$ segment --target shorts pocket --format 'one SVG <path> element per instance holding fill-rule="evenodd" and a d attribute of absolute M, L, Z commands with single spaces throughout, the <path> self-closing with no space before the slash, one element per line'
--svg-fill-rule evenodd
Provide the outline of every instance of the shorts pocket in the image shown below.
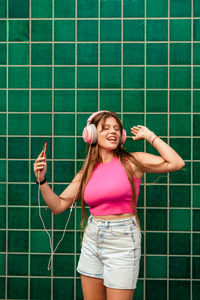
<path fill-rule="evenodd" d="M 136 226 L 133 224 L 129 225 L 123 225 L 111 226 L 111 231 L 114 236 L 122 237 L 125 236 L 129 236 L 127 235 L 131 236 L 132 232 Z"/>

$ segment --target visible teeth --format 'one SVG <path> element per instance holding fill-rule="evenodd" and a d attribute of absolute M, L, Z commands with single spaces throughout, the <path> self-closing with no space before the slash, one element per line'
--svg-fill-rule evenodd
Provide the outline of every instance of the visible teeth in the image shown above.
<path fill-rule="evenodd" d="M 112 140 L 116 141 L 116 138 L 108 138 L 108 140 Z"/>

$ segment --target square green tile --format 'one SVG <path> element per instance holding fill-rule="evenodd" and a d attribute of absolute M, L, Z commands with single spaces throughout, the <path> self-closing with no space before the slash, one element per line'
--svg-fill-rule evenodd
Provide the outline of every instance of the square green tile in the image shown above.
<path fill-rule="evenodd" d="M 200 28 L 199 30 L 200 24 L 200 20 L 197 19 L 193 21 L 193 40 L 196 41 L 200 41 Z"/>
<path fill-rule="evenodd" d="M 18 206 L 23 205 L 28 206 L 29 204 L 29 185 L 27 184 L 21 184 L 17 183 L 19 184 L 8 184 L 8 205 L 16 205 Z"/>
<path fill-rule="evenodd" d="M 34 65 L 51 65 L 52 63 L 52 44 L 44 43 L 33 43 L 31 46 L 31 64 Z"/>
<path fill-rule="evenodd" d="M 123 64 L 126 65 L 144 65 L 144 44 L 136 43 L 138 44 L 130 43 L 124 43 L 123 46 Z"/>
<path fill-rule="evenodd" d="M 8 33 L 9 35 L 8 40 L 11 41 L 29 41 L 29 21 L 27 20 L 9 20 L 8 23 Z"/>
<path fill-rule="evenodd" d="M 193 135 L 195 136 L 199 136 L 200 134 L 199 135 L 200 129 L 199 130 L 200 119 L 200 115 L 198 114 L 194 114 L 193 117 Z"/>
<path fill-rule="evenodd" d="M 1 183 L 0 186 L 0 192 L 2 196 L 1 195 L 0 201 L 0 205 L 6 205 L 6 199 L 7 195 L 6 186 L 4 183 Z"/>
<path fill-rule="evenodd" d="M 68 44 L 56 43 L 54 45 L 54 64 L 57 65 L 74 65 L 75 63 L 75 44 L 67 43 Z"/>
<path fill-rule="evenodd" d="M 31 299 L 40 299 L 47 300 L 51 298 L 51 279 L 49 278 L 30 278 L 30 295 Z M 46 260 L 46 257 L 45 258 Z"/>
<path fill-rule="evenodd" d="M 10 207 L 8 211 L 8 228 L 11 229 L 28 229 L 29 227 L 29 215 L 28 206 L 27 208 L 17 207 Z"/>
<path fill-rule="evenodd" d="M 80 112 L 86 112 L 91 111 L 91 112 L 99 110 L 98 109 L 98 92 L 93 90 L 78 90 L 77 93 L 77 111 Z"/>
<path fill-rule="evenodd" d="M 149 65 L 167 65 L 168 63 L 168 46 L 167 44 L 159 43 L 147 43 L 146 50 L 146 64 Z"/>
<path fill-rule="evenodd" d="M 191 20 L 185 19 L 171 19 L 170 22 L 170 40 L 173 41 L 190 41 L 191 39 Z"/>
<path fill-rule="evenodd" d="M 29 86 L 29 67 L 8 67 L 8 88 L 28 88 Z"/>
<path fill-rule="evenodd" d="M 200 50 L 200 43 L 193 43 L 193 64 L 196 65 L 200 65 L 200 54 L 199 56 Z"/>
<path fill-rule="evenodd" d="M 54 265 L 56 268 L 54 267 L 54 276 L 63 276 L 74 276 L 74 256 L 72 255 L 56 255 L 55 253 L 54 260 Z M 67 264 L 67 268 L 63 268 L 64 263 L 65 264 Z"/>
<path fill-rule="evenodd" d="M 73 67 L 55 67 L 54 70 L 54 87 L 57 88 L 74 88 L 75 86 L 75 68 Z"/>
<path fill-rule="evenodd" d="M 29 1 L 17 0 L 9 0 L 8 3 L 8 18 L 29 18 Z"/>
<path fill-rule="evenodd" d="M 167 210 L 165 209 L 147 209 L 146 214 L 146 230 L 161 231 L 163 231 L 167 230 Z"/>
<path fill-rule="evenodd" d="M 189 67 L 170 67 L 170 88 L 175 89 L 184 88 L 182 89 L 187 89 L 191 88 L 191 68 Z"/>
<path fill-rule="evenodd" d="M 29 91 L 27 90 L 9 90 L 8 93 L 8 111 L 11 112 L 28 112 L 29 110 Z"/>
<path fill-rule="evenodd" d="M 146 35 L 147 41 L 167 41 L 168 39 L 168 21 L 166 20 L 147 20 L 146 27 Z"/>
<path fill-rule="evenodd" d="M 28 297 L 28 278 L 26 278 L 8 277 L 7 282 L 7 294 L 8 298 L 13 299 L 27 299 Z"/>
<path fill-rule="evenodd" d="M 52 0 L 32 0 L 31 3 L 31 17 L 34 18 L 52 18 Z"/>
<path fill-rule="evenodd" d="M 98 44 L 94 43 L 85 44 L 81 43 L 80 45 L 80 42 L 77 46 L 77 64 L 80 65 L 98 65 Z"/>
<path fill-rule="evenodd" d="M 191 157 L 191 138 L 180 138 L 174 137 L 176 138 L 170 138 L 170 146 L 181 156 L 183 160 L 189 159 L 190 161 Z"/>
<path fill-rule="evenodd" d="M 55 90 L 54 93 L 54 111 L 57 112 L 74 112 L 75 110 L 75 92 L 70 90 L 68 91 L 63 91 Z"/>
<path fill-rule="evenodd" d="M 75 16 L 75 0 L 67 0 L 69 1 L 61 0 L 56 0 L 54 3 L 54 17 L 57 18 L 74 18 Z"/>
<path fill-rule="evenodd" d="M 191 237 L 190 233 L 169 233 L 169 254 L 172 255 L 190 255 L 191 253 Z"/>
<path fill-rule="evenodd" d="M 46 90 L 32 90 L 31 93 L 31 111 L 34 112 L 51 112 L 52 110 L 52 91 Z"/>
<path fill-rule="evenodd" d="M 121 46 L 120 44 L 110 43 L 112 44 L 106 43 L 101 43 L 100 46 L 100 64 L 103 65 L 120 65 L 121 63 Z"/>
<path fill-rule="evenodd" d="M 75 39 L 75 24 L 74 20 L 55 20 L 54 23 L 54 40 L 57 41 L 74 41 Z"/>
<path fill-rule="evenodd" d="M 121 68 L 119 67 L 102 67 L 100 70 L 100 87 L 103 88 L 120 88 L 121 86 Z"/>
<path fill-rule="evenodd" d="M 100 23 L 100 40 L 103 41 L 121 41 L 121 20 L 101 20 Z"/>
<path fill-rule="evenodd" d="M 51 135 L 52 133 L 52 115 L 50 114 L 32 114 L 31 117 L 31 135 Z M 42 119 L 42 123 L 41 121 Z"/>
<path fill-rule="evenodd" d="M 28 231 L 8 231 L 8 252 L 28 252 L 29 242 L 28 243 L 29 235 Z"/>
<path fill-rule="evenodd" d="M 74 253 L 74 232 L 70 232 L 66 231 L 65 236 L 62 242 L 63 243 L 60 243 L 58 248 L 57 249 L 57 253 L 64 253 L 62 254 L 70 253 Z M 54 233 L 54 245 L 56 246 L 61 238 L 63 234 L 63 229 L 65 225 L 64 223 L 62 230 L 60 232 L 58 231 Z M 66 224 L 66 222 L 67 217 L 64 221 Z"/>
<path fill-rule="evenodd" d="M 193 180 L 194 184 L 199 184 L 200 182 L 199 176 L 198 175 L 200 164 L 199 162 L 194 162 L 193 167 L 193 177 L 194 179 Z"/>
<path fill-rule="evenodd" d="M 33 276 L 47 276 L 51 275 L 48 273 L 50 273 L 47 268 L 49 259 L 49 255 L 44 255 L 38 254 L 40 255 L 34 254 L 30 256 L 30 275 Z M 46 296 L 48 293 L 48 288 L 44 290 L 47 290 L 45 294 Z M 38 292 L 38 288 L 37 286 L 37 290 Z M 41 278 L 40 279 L 41 281 Z M 39 286 L 40 288 L 40 285 Z"/>
<path fill-rule="evenodd" d="M 52 39 L 52 21 L 50 20 L 43 20 L 37 19 L 39 20 L 32 20 L 31 23 L 31 40 L 34 41 L 51 41 Z"/>
<path fill-rule="evenodd" d="M 81 138 L 77 138 L 77 159 L 85 159 L 87 153 L 88 145 L 89 144 L 87 144 L 84 142 L 82 136 Z M 78 164 L 78 169 L 80 169 L 79 166 Z M 79 162 L 77 163 L 81 163 L 83 162 Z"/>
<path fill-rule="evenodd" d="M 191 115 L 189 114 L 172 114 L 171 116 L 170 114 L 169 127 L 170 131 L 170 135 L 175 136 L 186 136 L 191 135 Z"/>
<path fill-rule="evenodd" d="M 0 18 L 6 18 L 7 16 L 7 1 L 5 0 L 0 0 L 0 4 L 1 8 L 0 13 Z"/>
<path fill-rule="evenodd" d="M 1 215 L 0 224 L 0 228 L 2 229 L 7 227 L 6 224 L 6 208 L 2 207 L 0 207 L 0 217 Z"/>
<path fill-rule="evenodd" d="M 164 17 L 168 17 L 168 0 L 160 0 L 159 2 L 159 6 L 157 0 L 147 0 L 147 4 L 146 2 L 147 8 L 146 6 L 147 13 L 147 17 L 151 17 L 155 18 L 157 17 L 161 18 Z"/>
<path fill-rule="evenodd" d="M 54 119 L 54 134 L 57 135 L 74 135 L 75 133 L 75 115 L 73 114 L 55 114 Z"/>
<path fill-rule="evenodd" d="M 126 88 L 143 88 L 144 86 L 144 68 L 142 67 L 124 67 L 123 70 L 123 87 Z"/>
<path fill-rule="evenodd" d="M 66 220 L 67 220 L 70 213 L 70 211 L 68 208 L 67 210 L 60 214 L 54 216 L 54 229 L 59 230 L 61 230 L 60 231 L 54 241 L 54 246 L 58 242 L 60 238 L 59 237 L 63 230 L 66 224 Z M 69 222 L 67 226 L 67 230 L 74 230 L 75 226 L 75 215 L 73 214 L 74 215 L 70 217 Z M 65 190 L 68 185 L 62 185 L 58 184 L 60 185 L 55 185 L 57 188 L 56 190 L 54 190 L 57 195 L 59 195 Z M 74 252 L 74 242 L 70 242 L 70 249 L 65 249 L 66 252 Z M 67 236 L 69 234 L 71 236 L 70 239 L 74 239 L 73 238 L 70 233 L 74 234 L 74 232 L 66 232 L 66 240 L 67 240 Z M 58 188 L 60 186 L 62 186 L 62 189 L 58 190 Z M 65 247 L 66 245 L 66 241 L 63 246 Z M 73 251 L 72 249 L 73 247 Z M 62 250 L 61 252 L 63 252 Z M 54 233 L 55 235 L 55 232 Z M 63 241 L 64 243 L 64 240 Z"/>
<path fill-rule="evenodd" d="M 166 278 L 167 276 L 167 257 L 165 256 L 146 256 L 146 277 L 151 278 Z"/>
<path fill-rule="evenodd" d="M 7 72 L 6 67 L 0 67 L 0 88 L 6 88 L 7 83 L 6 70 Z"/>
<path fill-rule="evenodd" d="M 46 233 L 45 231 L 31 231 L 30 235 L 30 252 L 37 253 L 49 253 L 50 251 L 49 238 Z"/>
<path fill-rule="evenodd" d="M 180 280 L 182 281 L 176 280 L 170 280 L 169 283 L 169 299 L 179 300 L 181 294 L 181 299 L 184 300 L 190 299 L 190 283 L 189 279 L 188 281 Z"/>
<path fill-rule="evenodd" d="M 121 0 L 117 1 L 113 0 L 108 1 L 110 2 L 104 0 L 100 0 L 100 17 L 103 18 L 120 18 L 121 16 Z M 125 6 L 125 3 L 124 4 Z"/>
<path fill-rule="evenodd" d="M 190 65 L 191 63 L 191 45 L 187 43 L 172 43 L 174 44 L 170 44 L 170 64 L 173 65 Z"/>
<path fill-rule="evenodd" d="M 87 1 L 83 0 L 79 0 L 77 3 L 77 17 L 80 18 L 97 18 L 98 16 L 98 0 L 89 0 Z"/>
<path fill-rule="evenodd" d="M 159 280 L 148 280 L 147 278 L 146 283 L 146 293 L 147 299 L 150 299 L 150 296 L 152 300 L 160 299 L 165 300 L 167 300 L 167 280 L 164 280 L 162 279 L 158 281 Z"/>
<path fill-rule="evenodd" d="M 5 44 L 0 44 L 0 51 L 1 55 L 0 60 L 0 65 L 6 65 L 7 63 L 7 45 Z"/>
<path fill-rule="evenodd" d="M 29 140 L 27 136 L 27 138 L 23 137 L 8 137 L 8 158 L 29 158 Z"/>
<path fill-rule="evenodd" d="M 166 186 L 152 185 L 151 186 L 147 186 L 146 191 L 146 206 L 149 207 L 166 207 L 167 205 L 167 190 Z M 163 199 L 162 200 L 162 201 L 159 200 Z"/>
<path fill-rule="evenodd" d="M 192 234 L 193 240 L 193 253 L 191 254 L 195 255 L 199 255 L 200 253 L 200 234 L 198 233 L 194 233 Z"/>
<path fill-rule="evenodd" d="M 77 23 L 77 41 L 98 41 L 98 21 L 94 20 L 78 20 Z"/>
<path fill-rule="evenodd" d="M 200 291 L 200 286 L 198 281 L 192 281 L 192 290 L 193 300 L 198 300 Z"/>
<path fill-rule="evenodd" d="M 172 231 L 190 231 L 191 217 L 191 213 L 190 209 L 170 209 L 169 214 L 169 230 Z"/>
<path fill-rule="evenodd" d="M 0 25 L 1 29 L 0 34 L 0 41 L 7 41 L 7 21 L 5 20 L 0 20 Z"/>
<path fill-rule="evenodd" d="M 51 88 L 52 86 L 52 68 L 50 67 L 32 67 L 31 70 L 31 87 L 34 88 Z"/>
<path fill-rule="evenodd" d="M 123 16 L 127 18 L 135 18 L 139 17 L 143 18 L 144 17 L 144 13 L 145 1 L 143 0 L 133 0 L 135 1 L 129 0 L 123 0 Z"/>
<path fill-rule="evenodd" d="M 74 154 L 75 144 L 75 139 L 73 138 L 54 138 L 54 158 L 61 159 L 74 159 L 75 153 Z"/>
<path fill-rule="evenodd" d="M 0 146 L 1 144 L 0 151 L 0 158 L 6 158 L 6 138 L 4 137 L 0 137 Z"/>
<path fill-rule="evenodd" d="M 200 89 L 200 67 L 194 67 L 193 70 L 193 88 L 198 89 Z"/>
<path fill-rule="evenodd" d="M 169 257 L 169 278 L 185 278 L 189 279 L 190 277 L 190 257 Z"/>
<path fill-rule="evenodd" d="M 144 91 L 129 91 L 125 90 L 124 92 L 123 90 L 123 111 L 126 112 L 143 112 L 144 110 Z"/>
<path fill-rule="evenodd" d="M 144 41 L 144 20 L 124 20 L 123 23 L 123 40 L 126 41 Z"/>
<path fill-rule="evenodd" d="M 28 44 L 18 43 L 20 44 L 14 43 L 10 43 L 9 45 L 8 52 L 9 54 L 8 59 L 8 63 L 11 65 L 28 65 L 29 63 L 29 46 Z"/>
<path fill-rule="evenodd" d="M 8 181 L 11 182 L 28 182 L 29 180 L 29 174 L 28 161 L 16 160 L 17 161 L 11 160 L 13 161 L 8 161 Z M 16 168 L 20 173 L 21 174 L 17 174 L 16 172 Z"/>
<path fill-rule="evenodd" d="M 171 0 L 170 3 L 170 17 L 191 17 L 191 0 L 187 0 L 181 1 Z"/>
<path fill-rule="evenodd" d="M 44 229 L 43 225 L 39 216 L 39 208 L 37 207 L 35 208 L 31 208 L 31 229 L 39 229 L 43 230 Z M 40 208 L 41 215 L 43 219 L 45 226 L 47 229 L 47 230 L 51 229 L 52 224 L 51 223 L 52 218 L 52 214 L 49 208 L 47 207 L 43 208 Z M 44 205 L 42 202 L 41 205 Z M 49 251 L 50 253 L 50 248 Z M 51 234 L 50 235 L 51 237 Z"/>
<path fill-rule="evenodd" d="M 195 160 L 199 160 L 200 155 L 199 151 L 200 143 L 200 139 L 198 138 L 193 138 L 193 159 Z"/>
<path fill-rule="evenodd" d="M 29 133 L 29 115 L 27 114 L 15 114 L 13 113 L 8 115 L 8 134 L 11 135 L 28 135 Z"/>
<path fill-rule="evenodd" d="M 170 181 L 172 183 L 186 183 L 190 184 L 191 182 L 191 163 L 185 161 L 185 166 L 181 169 L 175 172 L 171 172 L 169 175 Z"/>
<path fill-rule="evenodd" d="M 166 67 L 147 67 L 146 70 L 146 86 L 149 90 L 150 88 L 152 89 L 167 88 L 168 86 L 168 68 Z"/>
<path fill-rule="evenodd" d="M 191 112 L 191 91 L 176 91 L 172 90 L 174 91 L 170 91 L 169 98 L 169 108 L 170 112 Z"/>
<path fill-rule="evenodd" d="M 7 104 L 6 101 L 7 103 L 6 98 L 6 91 L 4 90 L 0 90 L 0 110 L 1 112 L 5 112 L 6 110 Z"/>
<path fill-rule="evenodd" d="M 63 278 L 55 278 L 54 281 L 54 286 L 53 295 L 54 299 L 60 300 L 64 299 L 67 294 L 69 299 L 74 299 L 74 279 Z M 82 299 L 76 293 L 77 297 L 76 299 Z M 76 284 L 77 286 L 77 283 Z"/>
<path fill-rule="evenodd" d="M 137 124 L 143 124 L 144 120 L 144 118 L 142 114 L 130 114 L 126 113 L 128 114 L 123 114 L 123 126 L 127 133 L 127 135 L 131 135 L 131 127 Z M 133 140 L 131 138 L 131 141 L 134 147 L 134 145 Z"/>
<path fill-rule="evenodd" d="M 167 234 L 165 233 L 159 233 L 147 232 L 146 235 L 146 254 L 161 254 L 166 255 L 167 253 Z"/>
<path fill-rule="evenodd" d="M 98 86 L 98 68 L 96 67 L 78 67 L 77 70 L 77 87 L 80 88 L 97 88 Z"/>
<path fill-rule="evenodd" d="M 148 114 L 146 117 L 146 125 L 151 131 L 155 132 L 156 135 L 161 136 L 166 136 L 167 134 L 167 126 L 168 128 L 167 121 L 167 115 L 165 114 Z"/>
<path fill-rule="evenodd" d="M 157 90 L 147 90 L 146 93 L 146 111 L 149 112 L 167 112 L 168 110 L 168 93 L 167 91 Z"/>
<path fill-rule="evenodd" d="M 200 17 L 200 10 L 199 1 L 197 0 L 193 0 L 193 16 L 196 17 Z"/>
<path fill-rule="evenodd" d="M 108 110 L 117 112 L 121 110 L 121 91 L 101 91 L 100 96 L 100 110 Z"/>
<path fill-rule="evenodd" d="M 54 175 L 54 181 L 57 182 L 63 182 L 68 183 L 66 182 L 71 182 L 74 177 L 74 161 L 63 161 L 59 160 L 61 161 L 55 161 L 54 165 L 56 172 Z"/>

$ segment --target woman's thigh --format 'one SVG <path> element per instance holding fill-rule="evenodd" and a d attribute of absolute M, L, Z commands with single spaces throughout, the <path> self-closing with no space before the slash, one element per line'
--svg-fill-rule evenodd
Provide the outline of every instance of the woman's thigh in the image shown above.
<path fill-rule="evenodd" d="M 81 274 L 81 283 L 83 292 L 84 300 L 106 300 L 106 288 L 103 283 L 103 279 L 86 276 Z"/>
<path fill-rule="evenodd" d="M 134 289 L 115 289 L 106 287 L 106 292 L 107 298 L 105 299 L 110 300 L 131 300 L 133 299 Z"/>

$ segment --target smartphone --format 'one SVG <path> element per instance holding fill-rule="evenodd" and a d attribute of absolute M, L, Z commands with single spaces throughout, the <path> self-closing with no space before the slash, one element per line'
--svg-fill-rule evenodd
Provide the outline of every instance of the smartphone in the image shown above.
<path fill-rule="evenodd" d="M 46 158 L 47 143 L 46 141 L 43 147 L 43 149 L 44 153 L 43 153 Z"/>

